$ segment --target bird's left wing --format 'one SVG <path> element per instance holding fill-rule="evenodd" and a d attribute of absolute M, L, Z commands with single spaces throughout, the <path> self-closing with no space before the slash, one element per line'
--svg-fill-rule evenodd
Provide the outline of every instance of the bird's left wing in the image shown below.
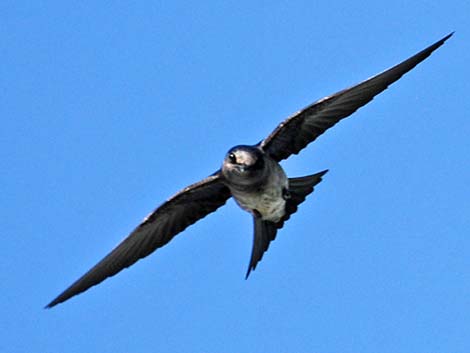
<path fill-rule="evenodd" d="M 50 308 L 82 292 L 112 276 L 150 254 L 158 248 L 166 244 L 176 235 L 190 225 L 222 206 L 231 195 L 229 190 L 223 183 L 219 171 L 199 182 L 185 188 L 169 199 L 148 216 L 144 220 L 133 232 L 103 259 L 90 270 L 50 303 L 45 308 Z"/>
<path fill-rule="evenodd" d="M 373 77 L 354 86 L 323 98 L 286 119 L 264 140 L 260 143 L 260 147 L 272 158 L 279 162 L 292 154 L 296 154 L 328 129 L 335 125 L 338 121 L 350 115 L 369 102 L 378 94 L 384 91 L 387 87 L 428 57 L 450 37 L 453 32 L 425 49 L 397 65 Z"/>

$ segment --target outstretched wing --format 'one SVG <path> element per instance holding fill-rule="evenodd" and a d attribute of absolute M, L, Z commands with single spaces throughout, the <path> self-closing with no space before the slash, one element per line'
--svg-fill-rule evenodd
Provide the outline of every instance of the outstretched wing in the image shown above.
<path fill-rule="evenodd" d="M 434 44 L 399 64 L 371 78 L 356 85 L 319 100 L 288 118 L 284 121 L 264 140 L 260 144 L 262 149 L 272 158 L 279 161 L 299 152 L 329 128 L 333 126 L 340 120 L 347 117 L 366 104 L 422 61 L 430 56 L 432 52 L 442 45 L 454 33 L 451 33 Z"/>
<path fill-rule="evenodd" d="M 245 279 L 247 279 L 251 271 L 255 269 L 259 261 L 262 259 L 263 255 L 268 249 L 270 242 L 274 240 L 276 236 L 277 230 L 283 228 L 284 222 L 289 219 L 291 215 L 297 211 L 298 207 L 305 199 L 308 195 L 314 191 L 314 187 L 322 181 L 322 177 L 326 174 L 328 170 L 316 173 L 317 174 L 296 178 L 289 178 L 289 186 L 290 198 L 286 202 L 286 212 L 282 219 L 276 223 L 269 221 L 265 221 L 258 217 L 254 217 L 254 241 L 249 265 Z"/>
<path fill-rule="evenodd" d="M 205 179 L 182 190 L 159 207 L 152 213 L 123 241 L 103 259 L 90 270 L 50 303 L 45 308 L 50 308 L 84 291 L 121 271 L 125 268 L 130 266 L 140 259 L 145 257 L 166 244 L 176 235 L 190 225 L 222 206 L 231 195 L 230 191 L 222 182 L 220 173 L 218 172 Z"/>

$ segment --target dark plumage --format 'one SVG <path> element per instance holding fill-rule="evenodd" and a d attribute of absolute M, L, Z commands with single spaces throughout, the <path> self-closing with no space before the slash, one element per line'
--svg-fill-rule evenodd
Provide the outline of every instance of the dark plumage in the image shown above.
<path fill-rule="evenodd" d="M 254 240 L 252 253 L 246 277 L 255 269 L 277 232 L 322 179 L 326 171 L 300 178 L 288 178 L 278 162 L 298 153 L 326 130 L 367 103 L 426 58 L 452 35 L 451 33 L 427 48 L 399 64 L 359 84 L 319 100 L 285 120 L 265 139 L 256 145 L 250 146 L 236 146 L 227 153 L 221 169 L 205 179 L 184 189 L 165 202 L 146 218 L 136 229 L 102 260 L 46 306 L 50 308 L 82 292 L 112 276 L 166 244 L 176 235 L 195 222 L 218 209 L 232 196 L 241 207 L 253 215 L 254 223 Z"/>

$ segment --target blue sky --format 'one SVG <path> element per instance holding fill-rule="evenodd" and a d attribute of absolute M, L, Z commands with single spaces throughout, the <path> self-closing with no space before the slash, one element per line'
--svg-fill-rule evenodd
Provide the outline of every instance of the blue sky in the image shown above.
<path fill-rule="evenodd" d="M 68 5 L 63 2 L 3 1 L 0 6 L 1 96 L 0 162 L 1 214 L 0 280 L 2 284 L 0 347 L 1 352 L 272 352 L 468 352 L 470 348 L 470 133 L 468 1 L 401 1 L 379 2 L 366 0 L 359 3 L 327 1 L 230 2 L 82 2 Z M 42 307 L 110 251 L 149 212 L 180 189 L 216 171 L 230 146 L 257 143 L 287 116 L 310 103 L 390 67 L 454 30 L 456 34 L 438 51 L 367 106 L 332 129 L 304 151 L 282 164 L 290 176 L 301 176 L 329 168 L 330 173 L 287 224 L 247 282 L 244 278 L 252 245 L 252 219 L 233 202 L 180 234 L 166 247 L 91 290 L 49 311 Z"/>

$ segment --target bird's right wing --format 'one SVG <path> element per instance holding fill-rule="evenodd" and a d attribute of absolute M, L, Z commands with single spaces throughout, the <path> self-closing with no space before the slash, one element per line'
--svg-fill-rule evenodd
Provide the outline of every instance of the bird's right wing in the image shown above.
<path fill-rule="evenodd" d="M 356 85 L 321 99 L 286 119 L 265 139 L 260 143 L 260 147 L 272 158 L 279 162 L 292 154 L 296 154 L 343 118 L 347 117 L 369 102 L 377 95 L 425 59 L 430 56 L 432 52 L 442 45 L 453 33 L 445 37 L 408 59 L 393 67 Z"/>
<path fill-rule="evenodd" d="M 182 231 L 187 227 L 222 206 L 231 195 L 230 191 L 223 183 L 219 171 L 201 181 L 185 188 L 164 203 L 148 216 L 144 220 L 136 229 L 102 260 L 45 307 L 50 308 L 84 291 L 121 271 L 125 268 L 130 266 L 140 259 L 145 257 L 160 247 L 168 243 L 174 236 Z"/>

